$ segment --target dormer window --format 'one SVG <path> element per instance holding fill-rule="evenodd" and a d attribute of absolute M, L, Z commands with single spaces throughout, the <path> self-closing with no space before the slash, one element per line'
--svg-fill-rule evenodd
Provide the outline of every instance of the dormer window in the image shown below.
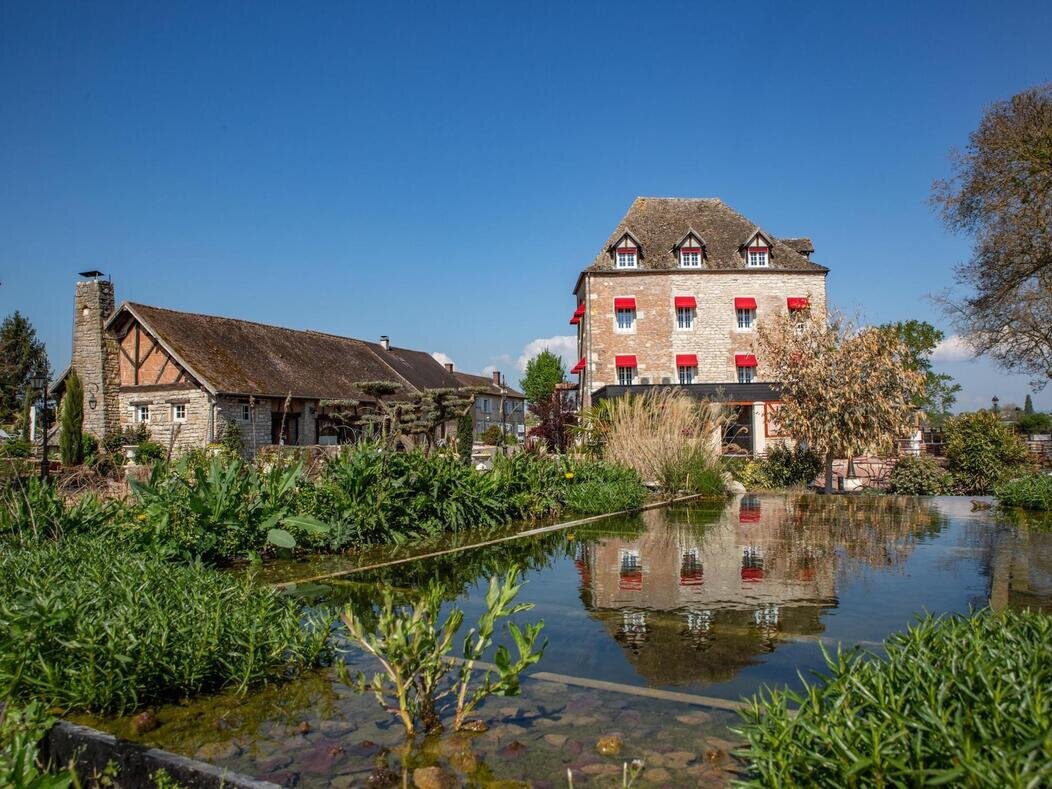
<path fill-rule="evenodd" d="M 750 247 L 747 252 L 747 263 L 748 267 L 753 268 L 768 267 L 769 263 L 769 251 L 767 247 Z"/>
<path fill-rule="evenodd" d="M 701 266 L 701 252 L 700 248 L 680 248 L 680 266 L 683 268 L 697 268 Z"/>
<path fill-rule="evenodd" d="M 621 269 L 632 269 L 637 268 L 638 249 L 634 247 L 621 247 L 616 250 L 616 268 Z"/>

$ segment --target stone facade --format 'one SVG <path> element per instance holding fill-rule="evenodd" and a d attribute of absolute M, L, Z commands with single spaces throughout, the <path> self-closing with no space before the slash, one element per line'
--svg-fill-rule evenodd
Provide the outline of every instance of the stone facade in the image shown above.
<path fill-rule="evenodd" d="M 121 427 L 134 426 L 137 422 L 139 408 L 148 408 L 148 425 L 151 439 L 167 448 L 171 446 L 175 454 L 206 445 L 211 441 L 213 428 L 212 397 L 207 391 L 192 385 L 177 385 L 170 387 L 142 387 L 135 389 L 122 389 L 118 396 Z M 185 421 L 176 421 L 176 406 L 181 406 L 185 414 Z"/>
<path fill-rule="evenodd" d="M 735 354 L 756 353 L 755 329 L 739 330 L 734 299 L 748 297 L 756 299 L 755 321 L 786 312 L 788 298 L 803 297 L 809 299 L 811 311 L 826 311 L 825 273 L 739 270 L 737 271 L 587 272 L 577 293 L 587 306 L 578 328 L 579 357 L 587 361 L 580 383 L 585 397 L 604 386 L 618 384 L 615 355 L 635 355 L 637 362 L 636 383 L 678 383 L 677 354 L 696 354 L 698 361 L 696 383 L 730 383 L 738 381 Z M 678 329 L 674 299 L 678 296 L 693 296 L 697 304 L 692 329 Z M 636 310 L 632 330 L 617 329 L 614 298 L 635 298 Z M 763 359 L 758 357 L 755 381 L 765 381 Z"/>
<path fill-rule="evenodd" d="M 100 439 L 121 424 L 117 395 L 119 388 L 118 351 L 116 339 L 103 330 L 105 323 L 116 307 L 113 282 L 96 279 L 76 283 L 71 366 L 80 377 L 84 390 L 84 431 Z"/>

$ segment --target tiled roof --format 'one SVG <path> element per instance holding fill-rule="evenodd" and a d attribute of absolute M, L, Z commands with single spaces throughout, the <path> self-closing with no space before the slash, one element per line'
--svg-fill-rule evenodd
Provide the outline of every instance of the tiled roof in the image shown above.
<path fill-rule="evenodd" d="M 126 302 L 109 318 L 108 327 L 119 327 L 128 315 L 138 319 L 202 385 L 214 392 L 241 395 L 301 397 L 311 399 L 369 399 L 356 390 L 356 384 L 367 381 L 386 380 L 402 384 L 406 394 L 426 389 L 459 387 L 457 380 L 426 352 L 393 347 L 386 351 L 380 344 L 320 332 L 297 330 L 237 319 L 192 313 Z"/>
<path fill-rule="evenodd" d="M 704 246 L 704 268 L 711 270 L 746 269 L 741 249 L 759 231 L 772 241 L 768 270 L 781 270 L 825 272 L 826 268 L 810 261 L 800 253 L 801 249 L 776 238 L 717 198 L 665 198 L 637 197 L 622 220 L 608 238 L 587 271 L 614 270 L 612 248 L 627 231 L 638 243 L 640 251 L 639 270 L 669 270 L 679 268 L 676 246 L 690 230 L 701 236 Z M 800 242 L 808 239 L 793 239 Z"/>
<path fill-rule="evenodd" d="M 484 389 L 489 393 L 500 396 L 501 392 L 501 388 L 494 383 L 492 377 L 477 375 L 455 371 L 452 374 L 462 386 Z M 505 394 L 509 397 L 523 399 L 525 398 L 525 394 L 506 386 Z"/>

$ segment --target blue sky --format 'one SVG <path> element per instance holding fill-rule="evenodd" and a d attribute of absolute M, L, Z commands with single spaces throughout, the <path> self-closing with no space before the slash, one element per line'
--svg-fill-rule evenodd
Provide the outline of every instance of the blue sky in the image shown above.
<path fill-rule="evenodd" d="M 539 340 L 568 335 L 572 284 L 635 196 L 717 196 L 777 235 L 810 235 L 829 274 L 830 301 L 873 322 L 922 317 L 940 323 L 925 297 L 951 284 L 953 266 L 968 256 L 969 240 L 947 235 L 927 204 L 931 181 L 947 173 L 949 147 L 963 145 L 987 104 L 1052 78 L 1052 3 L 984 3 L 373 3 L 39 3 L 0 1 L 0 313 L 21 309 L 38 326 L 57 368 L 68 362 L 75 272 L 93 267 L 113 275 L 119 298 L 370 338 L 389 333 L 396 344 L 448 354 L 465 371 L 496 364 L 514 381 L 516 360 Z M 1005 376 L 985 362 L 940 361 L 965 387 L 963 406 L 1023 400 L 1027 379 Z M 1052 386 L 1034 401 L 1052 409 Z"/>

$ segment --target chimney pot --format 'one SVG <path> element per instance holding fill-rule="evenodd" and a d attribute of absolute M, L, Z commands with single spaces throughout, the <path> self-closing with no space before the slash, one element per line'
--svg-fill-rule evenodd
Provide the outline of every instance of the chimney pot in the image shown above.
<path fill-rule="evenodd" d="M 454 370 L 454 364 L 451 362 L 447 362 L 444 366 L 449 373 L 452 373 Z"/>
<path fill-rule="evenodd" d="M 390 341 L 389 336 L 383 334 L 380 338 L 380 344 L 386 352 L 390 350 Z"/>
<path fill-rule="evenodd" d="M 492 380 L 495 385 L 500 386 L 501 382 L 501 375 L 499 370 L 493 370 L 492 373 Z"/>

